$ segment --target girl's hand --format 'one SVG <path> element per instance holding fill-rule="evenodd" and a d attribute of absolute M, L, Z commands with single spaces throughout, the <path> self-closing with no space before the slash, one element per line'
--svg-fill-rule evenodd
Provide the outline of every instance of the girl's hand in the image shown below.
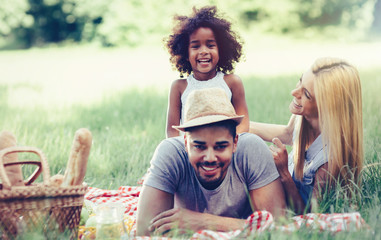
<path fill-rule="evenodd" d="M 274 138 L 272 141 L 274 145 L 271 145 L 269 148 L 273 155 L 274 161 L 280 175 L 281 174 L 287 172 L 288 174 L 288 154 L 285 146 L 278 138 Z"/>

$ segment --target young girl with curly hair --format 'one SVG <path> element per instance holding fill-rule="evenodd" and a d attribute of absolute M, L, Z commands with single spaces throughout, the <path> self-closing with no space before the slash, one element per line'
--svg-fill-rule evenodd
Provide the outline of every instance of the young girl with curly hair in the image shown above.
<path fill-rule="evenodd" d="M 172 64 L 180 73 L 181 78 L 185 72 L 188 76 L 187 79 L 179 79 L 173 82 L 170 89 L 167 116 L 166 136 L 171 137 L 178 136 L 179 132 L 171 127 L 182 123 L 184 119 L 183 113 L 186 99 L 190 92 L 196 89 L 215 87 L 219 87 L 225 90 L 234 107 L 237 115 L 246 115 L 242 122 L 237 128 L 237 133 L 247 132 L 249 129 L 249 118 L 245 95 L 244 87 L 241 79 L 236 74 L 229 74 L 233 71 L 235 63 L 239 61 L 242 54 L 242 46 L 237 35 L 231 28 L 231 23 L 218 15 L 217 10 L 215 6 L 198 9 L 193 8 L 193 13 L 189 16 L 175 16 L 174 19 L 177 22 L 173 28 L 173 32 L 166 41 L 166 46 L 171 56 L 170 60 Z"/>

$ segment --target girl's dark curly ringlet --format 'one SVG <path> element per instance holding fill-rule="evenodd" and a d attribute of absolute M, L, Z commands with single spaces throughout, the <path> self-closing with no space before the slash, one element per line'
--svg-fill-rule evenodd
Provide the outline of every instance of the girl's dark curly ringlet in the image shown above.
<path fill-rule="evenodd" d="M 175 25 L 173 28 L 172 33 L 169 37 L 165 39 L 167 48 L 170 54 L 170 61 L 173 67 L 179 71 L 181 77 L 185 72 L 189 75 L 192 71 L 192 68 L 188 58 L 189 36 L 196 30 L 201 27 L 206 27 L 212 29 L 216 39 L 219 51 L 219 61 L 217 65 L 217 70 L 225 73 L 229 73 L 233 71 L 235 65 L 240 59 L 242 55 L 242 42 L 240 38 L 231 28 L 231 23 L 219 15 L 215 6 L 207 6 L 200 9 L 193 8 L 193 13 L 189 16 L 181 16 L 177 15 L 174 17 Z"/>

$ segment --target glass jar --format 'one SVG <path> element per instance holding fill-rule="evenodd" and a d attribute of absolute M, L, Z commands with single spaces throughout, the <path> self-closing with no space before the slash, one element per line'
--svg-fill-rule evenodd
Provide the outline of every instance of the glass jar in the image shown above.
<path fill-rule="evenodd" d="M 98 206 L 96 210 L 97 221 L 96 234 L 96 239 L 113 240 L 127 239 L 127 232 L 124 223 L 124 209 L 122 203 L 106 203 Z"/>

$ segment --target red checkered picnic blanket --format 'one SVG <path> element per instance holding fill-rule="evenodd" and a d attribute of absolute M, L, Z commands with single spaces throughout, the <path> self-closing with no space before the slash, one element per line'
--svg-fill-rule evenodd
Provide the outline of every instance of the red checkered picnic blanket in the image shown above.
<path fill-rule="evenodd" d="M 135 216 L 137 209 L 138 198 L 141 190 L 141 186 L 122 186 L 117 190 L 105 190 L 92 187 L 89 187 L 87 192 L 85 196 L 85 199 L 89 200 L 97 205 L 104 203 L 113 202 L 122 203 L 125 208 L 125 214 L 131 216 Z"/>
<path fill-rule="evenodd" d="M 286 232 L 292 232 L 302 227 L 309 227 L 323 231 L 339 232 L 344 231 L 356 231 L 364 228 L 368 229 L 368 226 L 358 212 L 346 213 L 321 214 L 313 213 L 293 217 L 291 223 L 284 225 L 279 225 L 275 222 L 271 213 L 264 211 L 255 211 L 246 221 L 245 227 L 242 229 L 229 232 L 219 232 L 208 230 L 202 230 L 195 233 L 193 235 L 190 239 L 208 239 L 212 240 L 217 239 L 232 239 L 238 237 L 242 237 L 244 238 L 251 235 L 260 233 L 266 230 L 270 230 L 274 229 Z M 92 202 L 96 205 L 108 202 L 115 202 L 122 203 L 125 208 L 125 214 L 132 217 L 136 217 L 138 198 L 141 190 L 141 186 L 122 186 L 117 190 L 105 190 L 92 187 L 89 187 L 88 191 L 85 196 L 86 199 Z M 136 222 L 133 227 L 130 235 L 136 239 L 150 239 L 150 237 L 135 237 L 134 235 Z M 167 238 L 155 238 L 156 239 L 169 239 Z"/>

